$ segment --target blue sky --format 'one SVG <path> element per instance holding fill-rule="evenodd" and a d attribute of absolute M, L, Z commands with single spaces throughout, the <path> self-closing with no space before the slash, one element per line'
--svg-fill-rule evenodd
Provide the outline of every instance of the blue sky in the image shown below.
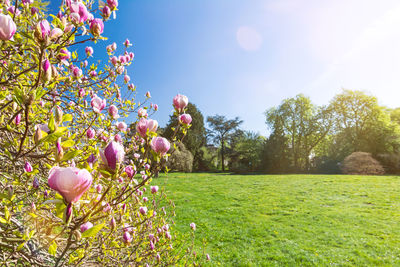
<path fill-rule="evenodd" d="M 178 93 L 187 95 L 192 103 L 196 104 L 205 116 L 220 114 L 230 118 L 238 116 L 245 121 L 242 128 L 268 135 L 263 113 L 266 109 L 279 104 L 285 98 L 303 93 L 320 105 L 327 104 L 331 98 L 343 88 L 364 90 L 378 97 L 380 104 L 392 107 L 400 106 L 400 2 L 393 0 L 368 1 L 364 0 L 281 0 L 277 1 L 211 0 L 192 1 L 184 0 L 120 0 L 116 19 L 106 23 L 104 35 L 111 39 L 96 47 L 103 47 L 114 41 L 121 46 L 126 37 L 134 44 L 135 61 L 128 69 L 132 80 L 138 89 L 139 95 L 144 95 L 148 89 L 152 95 L 152 101 L 161 107 L 154 117 L 164 126 L 172 112 L 172 97 Z M 60 1 L 52 1 L 53 6 Z"/>

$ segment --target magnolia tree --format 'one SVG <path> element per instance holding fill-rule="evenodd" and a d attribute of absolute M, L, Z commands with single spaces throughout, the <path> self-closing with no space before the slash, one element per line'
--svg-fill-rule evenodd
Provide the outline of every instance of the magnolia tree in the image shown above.
<path fill-rule="evenodd" d="M 45 14 L 45 3 L 32 0 L 0 0 L 0 235 L 0 262 L 13 265 L 57 266 L 66 265 L 167 265 L 179 262 L 188 263 L 201 262 L 203 255 L 196 255 L 192 245 L 179 241 L 171 230 L 174 203 L 167 201 L 163 191 L 152 180 L 153 175 L 162 170 L 170 149 L 170 144 L 165 138 L 157 136 L 158 123 L 148 118 L 148 112 L 156 112 L 158 105 L 146 105 L 151 93 L 146 93 L 143 104 L 135 102 L 136 88 L 130 81 L 126 67 L 132 63 L 134 53 L 127 51 L 131 45 L 128 39 L 119 53 L 115 42 L 106 47 L 109 60 L 103 65 L 92 59 L 96 53 L 90 44 L 103 40 L 104 22 L 115 16 L 118 6 L 117 0 L 110 0 L 98 4 L 91 1 L 62 1 L 58 15 Z M 175 115 L 181 117 L 180 131 L 186 132 L 190 125 L 189 115 L 184 115 L 188 99 L 178 94 L 173 100 Z M 123 119 L 132 113 L 136 115 L 137 121 L 133 129 L 129 129 Z M 192 236 L 196 225 L 191 224 Z"/>

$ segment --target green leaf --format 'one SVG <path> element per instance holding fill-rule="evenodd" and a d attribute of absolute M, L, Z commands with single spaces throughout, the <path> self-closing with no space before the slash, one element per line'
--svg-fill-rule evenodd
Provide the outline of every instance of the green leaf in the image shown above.
<path fill-rule="evenodd" d="M 63 122 L 72 121 L 73 117 L 71 114 L 64 114 L 63 117 Z"/>
<path fill-rule="evenodd" d="M 7 207 L 5 205 L 4 210 L 5 219 L 9 222 L 10 220 L 10 216 L 11 218 L 10 213 Z"/>
<path fill-rule="evenodd" d="M 25 243 L 26 242 L 22 243 L 17 247 L 17 251 L 19 251 L 24 247 Z"/>
<path fill-rule="evenodd" d="M 94 226 L 91 228 L 82 233 L 82 238 L 89 237 L 91 237 L 97 235 L 98 232 L 104 227 L 105 223 L 102 224 Z"/>
<path fill-rule="evenodd" d="M 57 249 L 57 244 L 53 241 L 51 245 L 50 245 L 48 250 L 49 254 L 53 255 L 54 256 L 56 255 Z"/>
<path fill-rule="evenodd" d="M 51 113 L 49 122 L 48 126 L 51 132 L 53 132 L 55 129 L 55 123 L 53 113 L 52 115 Z"/>
<path fill-rule="evenodd" d="M 62 142 L 61 146 L 62 144 L 62 147 L 67 148 L 71 147 L 76 143 L 72 140 L 70 139 L 68 140 L 67 140 L 63 142 Z"/>
<path fill-rule="evenodd" d="M 7 222 L 4 218 L 0 217 L 0 223 L 7 224 Z"/>
<path fill-rule="evenodd" d="M 71 159 L 75 157 L 81 153 L 81 151 L 79 150 L 72 150 L 68 152 L 67 152 L 62 159 L 62 161 L 66 161 Z"/>

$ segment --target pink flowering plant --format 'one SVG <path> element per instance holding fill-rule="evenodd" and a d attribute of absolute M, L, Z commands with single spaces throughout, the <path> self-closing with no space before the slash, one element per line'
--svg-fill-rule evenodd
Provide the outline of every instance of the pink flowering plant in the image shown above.
<path fill-rule="evenodd" d="M 120 52 L 115 42 L 107 46 L 108 62 L 94 61 L 96 57 L 96 42 L 108 40 L 103 36 L 106 21 L 113 18 L 118 10 L 118 0 L 109 0 L 102 2 L 64 0 L 57 15 L 44 14 L 45 4 L 36 0 L 14 1 L 0 0 L 0 205 L 0 262 L 18 266 L 51 266 L 74 265 L 91 266 L 100 265 L 142 266 L 182 264 L 195 264 L 209 257 L 193 254 L 192 247 L 175 237 L 173 225 L 174 205 L 166 197 L 164 190 L 158 187 L 154 176 L 165 169 L 164 164 L 171 152 L 170 142 L 157 134 L 158 122 L 149 118 L 158 108 L 157 104 L 146 105 L 151 96 L 150 92 L 142 93 L 142 105 L 136 102 L 136 89 L 126 69 L 134 59 L 134 53 L 128 50 L 132 45 L 129 40 L 125 41 Z M 178 95 L 172 101 L 180 124 L 175 130 L 184 132 L 190 127 L 191 117 L 184 112 L 188 101 L 186 96 Z M 125 121 L 131 113 L 137 120 L 128 126 Z"/>

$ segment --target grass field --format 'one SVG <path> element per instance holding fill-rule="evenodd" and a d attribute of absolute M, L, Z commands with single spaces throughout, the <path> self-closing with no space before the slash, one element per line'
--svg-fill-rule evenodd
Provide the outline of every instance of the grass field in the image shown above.
<path fill-rule="evenodd" d="M 230 266 L 309 265 L 359 266 L 372 265 L 400 265 L 400 177 L 388 176 L 376 177 L 372 176 L 310 175 L 262 175 L 194 174 L 171 173 L 156 182 L 165 185 L 169 198 L 174 200 L 176 207 L 176 225 L 179 230 L 188 232 L 189 225 L 193 220 L 197 225 L 196 237 L 199 241 L 203 238 L 207 240 L 207 252 L 212 256 L 212 265 Z"/>

